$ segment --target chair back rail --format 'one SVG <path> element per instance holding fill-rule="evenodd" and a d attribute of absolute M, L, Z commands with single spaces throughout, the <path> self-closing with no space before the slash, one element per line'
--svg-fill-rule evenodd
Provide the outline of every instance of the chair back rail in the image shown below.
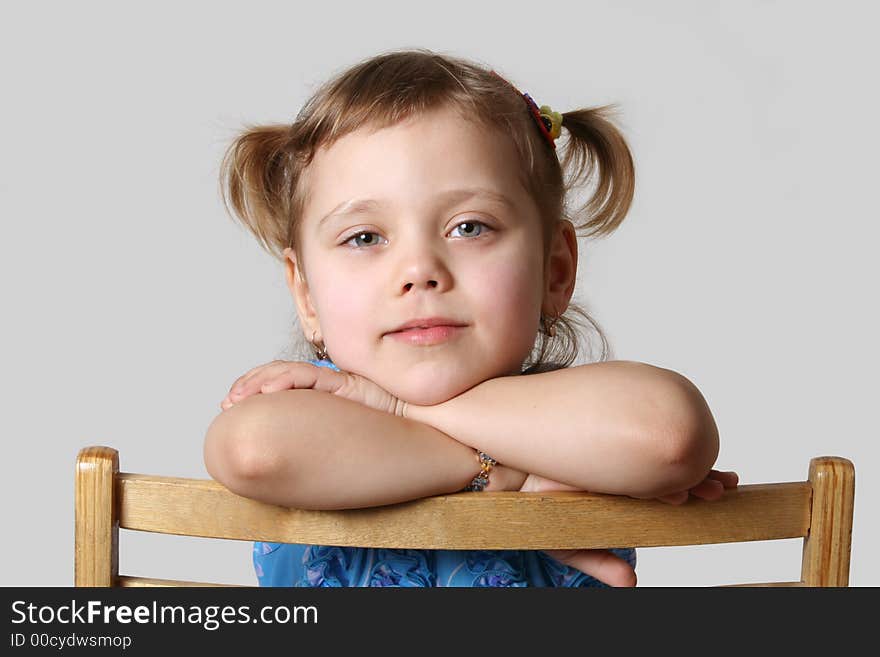
<path fill-rule="evenodd" d="M 119 472 L 118 452 L 109 447 L 86 447 L 78 455 L 76 473 L 75 585 L 80 586 L 223 586 L 215 584 L 126 576 L 118 574 L 118 529 L 239 540 L 349 546 L 422 549 L 550 549 L 679 546 L 804 537 L 801 581 L 726 586 L 848 586 L 854 491 L 854 467 L 846 458 L 828 456 L 811 459 L 808 481 L 742 485 L 711 502 L 695 498 L 678 507 L 657 501 L 585 492 L 471 492 L 437 496 L 381 507 L 326 511 L 292 509 L 259 502 L 233 494 L 215 481 Z"/>

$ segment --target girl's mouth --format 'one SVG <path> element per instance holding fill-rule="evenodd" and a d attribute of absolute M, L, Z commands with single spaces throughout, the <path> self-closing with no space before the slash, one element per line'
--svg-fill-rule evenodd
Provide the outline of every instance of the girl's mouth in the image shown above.
<path fill-rule="evenodd" d="M 443 343 L 459 335 L 466 327 L 460 326 L 439 325 L 427 328 L 412 328 L 387 334 L 387 337 L 416 346 L 428 346 Z"/>

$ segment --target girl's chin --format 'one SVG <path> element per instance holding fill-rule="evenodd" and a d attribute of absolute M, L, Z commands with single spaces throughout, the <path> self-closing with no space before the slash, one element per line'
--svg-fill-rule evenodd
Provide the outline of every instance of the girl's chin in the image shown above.
<path fill-rule="evenodd" d="M 384 387 L 392 394 L 399 399 L 413 405 L 426 406 L 431 406 L 443 403 L 458 396 L 485 381 L 493 378 L 510 376 L 510 373 L 500 373 L 494 376 L 489 376 L 476 372 L 471 372 L 463 376 L 458 376 L 451 380 L 435 376 L 429 376 L 425 374 L 413 376 L 408 380 L 398 381 L 399 385 Z"/>
<path fill-rule="evenodd" d="M 396 395 L 399 399 L 412 405 L 425 406 L 431 406 L 443 403 L 457 396 L 469 388 L 462 388 L 459 390 L 449 392 L 441 391 L 433 391 L 430 393 L 414 394 Z"/>
<path fill-rule="evenodd" d="M 428 382 L 424 385 L 419 385 L 416 390 L 410 385 L 397 391 L 391 391 L 397 398 L 410 404 L 422 406 L 431 406 L 445 402 L 461 394 L 474 386 L 477 382 L 464 382 L 459 385 L 448 385 L 439 386 L 433 382 Z"/>

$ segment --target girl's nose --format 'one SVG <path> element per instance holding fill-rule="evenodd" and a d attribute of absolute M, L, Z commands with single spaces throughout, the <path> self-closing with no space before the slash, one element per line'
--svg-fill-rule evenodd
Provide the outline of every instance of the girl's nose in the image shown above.
<path fill-rule="evenodd" d="M 436 288 L 438 285 L 437 281 L 433 280 L 428 280 L 425 287 L 430 288 Z M 406 283 L 404 286 L 405 291 L 409 291 L 413 287 L 414 283 Z"/>
<path fill-rule="evenodd" d="M 451 287 L 453 277 L 447 264 L 437 253 L 430 253 L 427 249 L 423 249 L 420 253 L 410 252 L 405 258 L 400 275 L 400 282 L 402 291 L 407 292 L 420 290 L 425 291 L 430 290 L 443 291 Z"/>

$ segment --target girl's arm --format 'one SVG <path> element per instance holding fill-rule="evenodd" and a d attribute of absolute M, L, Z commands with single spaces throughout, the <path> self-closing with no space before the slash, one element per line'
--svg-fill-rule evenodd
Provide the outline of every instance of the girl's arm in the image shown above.
<path fill-rule="evenodd" d="M 703 481 L 717 458 L 719 447 L 718 429 L 703 396 L 691 382 L 675 372 L 638 362 L 612 360 L 532 375 L 500 377 L 484 382 L 446 402 L 432 406 L 406 405 L 404 416 L 431 425 L 462 443 L 483 451 L 505 465 L 589 491 L 643 498 L 652 498 L 688 489 Z"/>
<path fill-rule="evenodd" d="M 429 425 L 383 412 L 342 397 L 310 389 L 296 389 L 253 395 L 219 414 L 208 428 L 204 448 L 205 465 L 210 475 L 236 494 L 281 506 L 319 510 L 377 506 L 463 490 L 480 470 L 476 451 Z M 487 490 L 517 490 L 524 480 L 524 474 L 496 466 L 492 472 Z"/>
<path fill-rule="evenodd" d="M 205 444 L 205 462 L 210 475 L 240 495 L 280 505 L 309 509 L 356 508 L 386 504 L 461 490 L 478 471 L 474 449 L 484 450 L 507 467 L 495 466 L 488 490 L 518 490 L 526 472 L 589 491 L 649 498 L 685 491 L 704 480 L 718 453 L 718 430 L 702 395 L 687 379 L 673 372 L 641 363 L 614 361 L 525 376 L 491 379 L 444 403 L 428 407 L 408 406 L 405 419 L 317 390 L 286 390 L 250 397 L 220 414 L 209 428 Z"/>

